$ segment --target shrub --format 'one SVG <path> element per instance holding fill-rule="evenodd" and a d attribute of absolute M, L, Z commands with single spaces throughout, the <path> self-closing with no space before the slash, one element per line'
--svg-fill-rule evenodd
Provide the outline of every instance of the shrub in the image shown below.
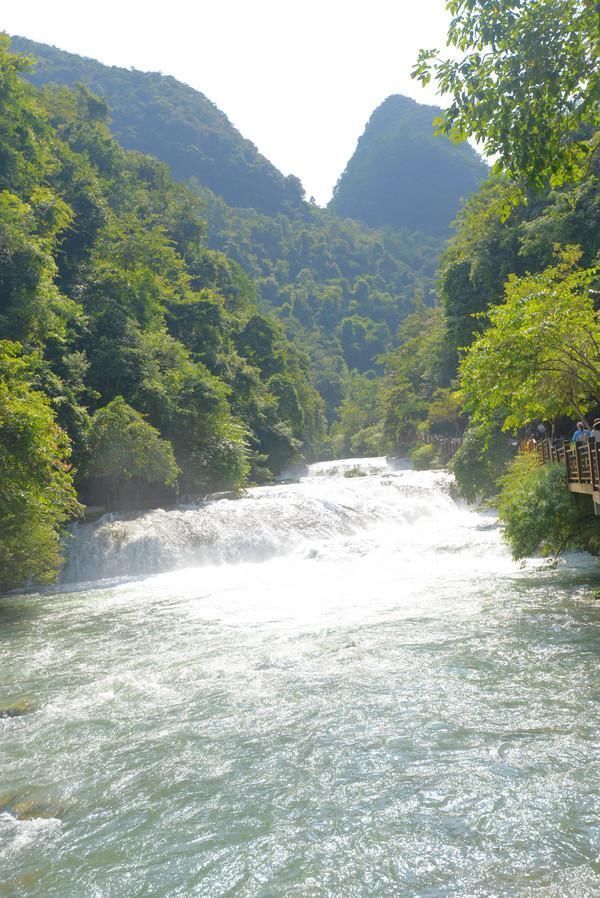
<path fill-rule="evenodd" d="M 420 444 L 410 452 L 410 456 L 413 467 L 417 470 L 423 470 L 440 467 L 440 460 L 438 455 L 436 446 L 432 444 Z"/>
<path fill-rule="evenodd" d="M 537 456 L 532 454 L 524 454 L 516 457 L 500 482 L 501 488 L 498 505 L 500 518 L 505 524 L 504 534 L 514 557 L 518 559 L 540 552 L 544 554 L 556 554 L 578 544 L 586 516 L 579 513 L 574 497 L 567 489 L 565 467 L 560 464 L 540 465 Z"/>
<path fill-rule="evenodd" d="M 482 425 L 470 427 L 465 433 L 462 444 L 452 458 L 449 467 L 454 474 L 460 495 L 469 502 L 474 502 L 478 499 L 488 499 L 498 494 L 498 479 L 505 473 L 507 465 L 514 456 L 514 450 L 508 437 L 504 434 L 497 431 L 491 431 Z"/>

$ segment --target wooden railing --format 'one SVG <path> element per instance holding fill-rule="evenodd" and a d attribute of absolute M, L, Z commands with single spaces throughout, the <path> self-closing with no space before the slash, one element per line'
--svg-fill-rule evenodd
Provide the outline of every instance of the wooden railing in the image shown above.
<path fill-rule="evenodd" d="M 564 440 L 558 443 L 546 439 L 537 443 L 535 447 L 541 463 L 560 463 L 565 464 L 566 468 L 568 489 L 573 492 L 591 495 L 593 499 L 596 513 L 600 514 L 600 443 L 592 439 L 574 443 Z"/>
<path fill-rule="evenodd" d="M 434 445 L 438 448 L 438 453 L 443 462 L 449 461 L 462 444 L 462 437 L 451 437 L 428 434 L 417 434 L 417 441 Z"/>

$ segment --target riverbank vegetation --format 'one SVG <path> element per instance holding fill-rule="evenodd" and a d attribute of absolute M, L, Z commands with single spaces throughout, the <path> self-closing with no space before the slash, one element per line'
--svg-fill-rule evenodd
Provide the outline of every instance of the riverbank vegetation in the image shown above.
<path fill-rule="evenodd" d="M 468 195 L 487 175 L 487 167 L 469 144 L 457 145 L 435 136 L 430 123 L 442 110 L 399 96 L 389 97 L 372 115 L 326 210 L 304 200 L 297 178 L 283 178 L 204 95 L 170 77 L 112 67 L 21 38 L 14 38 L 14 46 L 34 56 L 37 64 L 26 76 L 37 86 L 84 84 L 108 102 L 111 132 L 123 146 L 150 153 L 168 164 L 173 177 L 187 184 L 200 201 L 199 205 L 205 224 L 205 247 L 225 253 L 253 279 L 260 309 L 279 320 L 287 335 L 311 360 L 312 379 L 325 403 L 327 425 L 338 424 L 341 402 L 355 389 L 357 372 L 370 382 L 382 375 L 381 356 L 395 347 L 397 331 L 419 293 L 428 306 L 435 304 L 435 276 L 437 264 L 462 197 Z M 323 443 L 323 453 L 335 454 L 338 441 Z M 354 436 L 348 431 L 343 438 L 348 443 Z"/>
<path fill-rule="evenodd" d="M 39 45 L 43 63 L 32 87 L 30 60 L 10 50 L 6 36 L 0 43 L 0 588 L 51 578 L 60 561 L 60 527 L 85 504 L 106 508 L 141 508 L 271 479 L 289 462 L 302 458 L 413 452 L 415 466 L 442 464 L 436 441 L 465 437 L 451 464 L 466 499 L 496 497 L 516 556 L 541 548 L 597 545 L 597 524 L 568 492 L 559 509 L 549 497 L 561 478 L 514 459 L 514 439 L 540 419 L 556 430 L 600 409 L 598 294 L 600 239 L 600 87 L 592 60 L 598 44 L 595 3 L 565 0 L 558 15 L 549 0 L 524 5 L 510 0 L 450 0 L 450 42 L 463 61 L 422 52 L 414 74 L 425 83 L 433 77 L 452 102 L 437 124 L 444 142 L 436 178 L 444 177 L 444 160 L 473 186 L 483 173 L 469 149 L 454 157 L 448 138 L 475 137 L 496 163 L 486 181 L 463 205 L 445 244 L 448 203 L 440 217 L 415 224 L 418 196 L 401 209 L 388 205 L 394 191 L 380 181 L 397 177 L 384 147 L 421 165 L 427 145 L 421 111 L 404 98 L 391 98 L 375 113 L 327 211 L 304 201 L 299 181 L 281 176 L 207 99 L 169 78 L 111 68 Z M 392 112 L 419 119 L 406 147 Z M 361 172 L 375 170 L 378 190 L 364 192 Z M 79 84 L 78 78 L 92 82 L 114 105 Z"/>
<path fill-rule="evenodd" d="M 535 421 L 545 421 L 556 435 L 575 418 L 597 415 L 600 405 L 600 326 L 598 304 L 600 281 L 600 82 L 596 62 L 600 38 L 597 3 L 568 0 L 558 5 L 541 0 L 525 5 L 511 1 L 463 0 L 446 4 L 453 17 L 448 41 L 462 56 L 442 60 L 435 51 L 422 51 L 414 73 L 425 84 L 432 76 L 452 103 L 438 124 L 441 133 L 475 137 L 496 161 L 491 178 L 458 215 L 456 229 L 442 260 L 440 275 L 443 310 L 437 388 L 455 386 L 471 422 L 452 465 L 465 497 L 496 496 L 508 543 L 517 558 L 541 550 L 555 552 L 571 546 L 599 550 L 600 526 L 588 497 L 575 497 L 567 491 L 561 466 L 540 467 L 535 458 L 512 457 L 505 437 L 523 434 Z"/>
<path fill-rule="evenodd" d="M 0 43 L 0 340 L 4 356 L 3 383 L 8 392 L 9 367 L 18 368 L 23 391 L 46 424 L 38 432 L 39 447 L 61 487 L 46 478 L 45 538 L 28 523 L 26 504 L 12 501 L 22 488 L 40 491 L 33 472 L 12 464 L 12 435 L 20 429 L 19 404 L 5 402 L 0 427 L 3 478 L 0 517 L 1 534 L 29 532 L 31 539 L 5 538 L 1 588 L 52 576 L 60 561 L 59 527 L 83 505 L 104 509 L 140 509 L 271 479 L 290 461 L 335 455 L 381 453 L 385 442 L 378 390 L 385 356 L 396 344 L 396 334 L 418 291 L 433 305 L 435 267 L 458 200 L 486 171 L 471 148 L 456 149 L 446 139 L 434 177 L 444 178 L 444 163 L 453 170 L 453 199 L 434 220 L 407 224 L 378 231 L 306 202 L 298 179 L 282 177 L 204 96 L 169 77 L 109 67 L 18 38 L 17 45 L 40 56 L 39 65 L 10 49 L 6 36 Z M 411 141 L 435 145 L 433 133 L 421 129 Z M 371 130 L 371 140 L 385 144 L 385 137 Z"/>
<path fill-rule="evenodd" d="M 0 43 L 1 128 L 0 133 L 0 569 L 0 588 L 21 583 L 28 577 L 48 579 L 59 562 L 59 527 L 83 502 L 112 507 L 141 507 L 174 500 L 176 484 L 180 494 L 201 495 L 212 490 L 241 487 L 249 478 L 264 480 L 300 454 L 313 458 L 324 431 L 323 402 L 311 381 L 307 356 L 287 339 L 281 324 L 259 310 L 254 284 L 233 260 L 206 247 L 198 200 L 188 189 L 173 182 L 165 165 L 142 154 L 123 150 L 108 133 L 105 102 L 85 90 L 55 87 L 37 91 L 19 77 L 30 63 L 10 50 L 5 38 Z"/>

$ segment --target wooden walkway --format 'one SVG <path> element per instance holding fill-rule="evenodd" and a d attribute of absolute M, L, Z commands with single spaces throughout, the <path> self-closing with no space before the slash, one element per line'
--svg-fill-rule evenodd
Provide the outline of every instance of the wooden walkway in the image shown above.
<path fill-rule="evenodd" d="M 586 440 L 575 444 L 568 441 L 553 444 L 547 439 L 537 443 L 536 447 L 541 463 L 563 463 L 566 467 L 568 488 L 572 492 L 590 495 L 593 499 L 595 513 L 600 515 L 600 443 L 593 440 Z"/>

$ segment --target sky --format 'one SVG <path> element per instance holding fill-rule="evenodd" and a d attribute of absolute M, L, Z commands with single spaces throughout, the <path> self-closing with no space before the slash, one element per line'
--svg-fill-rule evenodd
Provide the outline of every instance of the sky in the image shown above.
<path fill-rule="evenodd" d="M 102 4 L 75 0 L 1 0 L 0 29 L 112 64 L 170 74 L 206 94 L 283 174 L 295 174 L 302 180 L 308 197 L 313 196 L 320 205 L 325 205 L 374 109 L 390 94 L 401 93 L 424 103 L 444 104 L 442 99 L 409 78 L 419 47 L 444 47 L 448 20 L 444 0 L 217 0 L 171 0 L 167 3 L 154 0 L 103 0 Z"/>

